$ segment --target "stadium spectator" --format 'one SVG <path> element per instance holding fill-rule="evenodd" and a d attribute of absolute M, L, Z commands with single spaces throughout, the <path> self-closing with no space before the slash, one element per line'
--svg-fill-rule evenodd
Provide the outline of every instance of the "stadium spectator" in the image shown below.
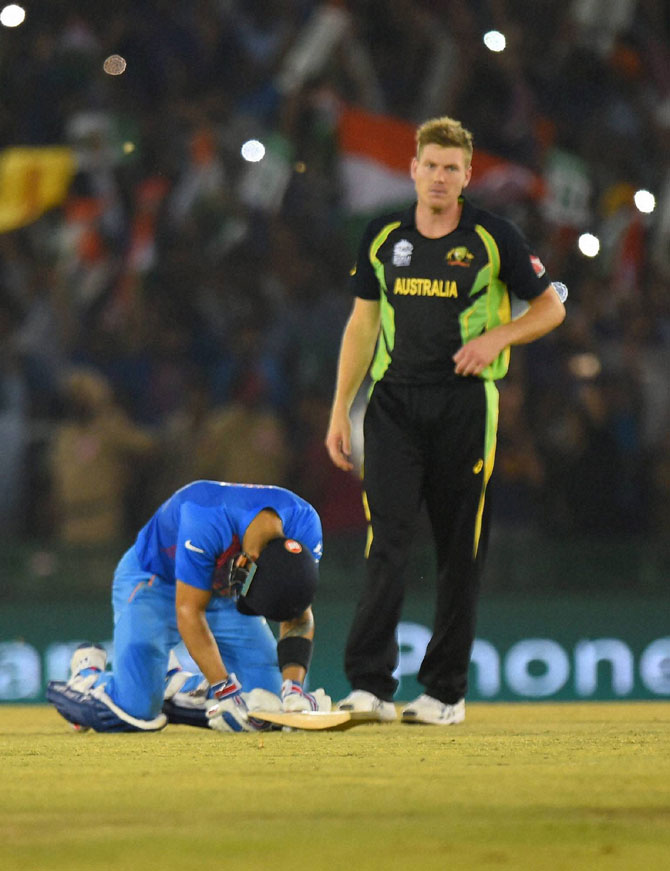
<path fill-rule="evenodd" d="M 134 424 L 115 402 L 109 382 L 95 371 L 80 369 L 68 375 L 64 389 L 65 418 L 55 429 L 50 454 L 50 470 L 53 498 L 52 510 L 57 540 L 64 544 L 91 546 L 114 544 L 121 540 L 126 530 L 127 506 L 131 488 L 136 482 L 133 472 L 141 461 L 150 457 L 155 447 L 155 440 L 150 433 Z"/>
<path fill-rule="evenodd" d="M 25 482 L 25 464 L 27 449 L 28 407 L 28 391 L 26 381 L 20 365 L 8 339 L 12 330 L 12 313 L 0 307 L 0 440 L 2 461 L 0 465 L 0 522 L 3 528 L 14 535 L 20 533 L 18 519 L 26 491 Z"/>
<path fill-rule="evenodd" d="M 286 486 L 291 462 L 290 440 L 281 418 L 273 407 L 261 372 L 250 366 L 240 377 L 238 384 L 233 387 L 231 401 L 210 411 L 203 424 L 200 436 L 193 444 L 197 477 L 211 478 L 242 483 L 252 483 L 259 478 L 273 485 Z"/>

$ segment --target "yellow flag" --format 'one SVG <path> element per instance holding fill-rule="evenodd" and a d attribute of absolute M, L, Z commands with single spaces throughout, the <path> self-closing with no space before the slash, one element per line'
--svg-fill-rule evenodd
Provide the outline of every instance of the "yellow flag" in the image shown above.
<path fill-rule="evenodd" d="M 32 223 L 45 212 L 63 202 L 75 171 L 75 162 L 72 148 L 57 146 L 49 147 L 12 147 L 0 152 L 0 232 L 7 232 Z"/>

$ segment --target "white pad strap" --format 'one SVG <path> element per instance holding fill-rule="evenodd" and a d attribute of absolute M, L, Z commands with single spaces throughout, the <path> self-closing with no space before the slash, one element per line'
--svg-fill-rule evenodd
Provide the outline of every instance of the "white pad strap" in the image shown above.
<path fill-rule="evenodd" d="M 101 684 L 93 689 L 90 694 L 92 697 L 97 699 L 105 705 L 121 720 L 141 731 L 155 731 L 165 727 L 168 721 L 166 716 L 162 713 L 152 720 L 144 720 L 133 717 L 113 702 L 113 700 L 105 693 L 105 685 Z"/>

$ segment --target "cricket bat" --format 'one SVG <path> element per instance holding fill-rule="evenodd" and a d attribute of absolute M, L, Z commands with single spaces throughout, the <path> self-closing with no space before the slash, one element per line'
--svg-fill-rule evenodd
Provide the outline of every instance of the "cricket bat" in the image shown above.
<path fill-rule="evenodd" d="M 342 731 L 364 723 L 379 722 L 379 714 L 368 712 L 343 711 L 277 712 L 252 711 L 249 716 L 259 720 L 293 729 L 310 730 L 321 730 Z"/>

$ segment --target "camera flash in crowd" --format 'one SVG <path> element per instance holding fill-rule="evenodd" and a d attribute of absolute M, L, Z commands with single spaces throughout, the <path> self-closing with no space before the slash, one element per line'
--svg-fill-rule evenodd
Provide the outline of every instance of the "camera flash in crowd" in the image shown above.
<path fill-rule="evenodd" d="M 650 214 L 655 210 L 656 204 L 655 196 L 647 190 L 641 189 L 636 192 L 634 196 L 634 201 L 635 205 L 639 211 L 645 214 Z"/>
<path fill-rule="evenodd" d="M 506 47 L 506 38 L 501 32 L 494 30 L 484 33 L 483 40 L 484 44 L 490 51 L 498 53 L 504 51 Z"/>
<path fill-rule="evenodd" d="M 19 26 L 24 22 L 26 15 L 24 8 L 17 4 L 11 4 L 2 8 L 0 12 L 0 24 L 6 27 L 11 28 Z"/>
<path fill-rule="evenodd" d="M 262 160 L 265 155 L 265 146 L 258 140 L 253 139 L 245 142 L 241 148 L 241 154 L 244 159 L 249 162 L 258 162 Z"/>
<path fill-rule="evenodd" d="M 600 250 L 600 240 L 594 235 L 589 233 L 585 233 L 579 236 L 578 243 L 579 249 L 584 256 L 591 258 L 596 257 Z"/>

